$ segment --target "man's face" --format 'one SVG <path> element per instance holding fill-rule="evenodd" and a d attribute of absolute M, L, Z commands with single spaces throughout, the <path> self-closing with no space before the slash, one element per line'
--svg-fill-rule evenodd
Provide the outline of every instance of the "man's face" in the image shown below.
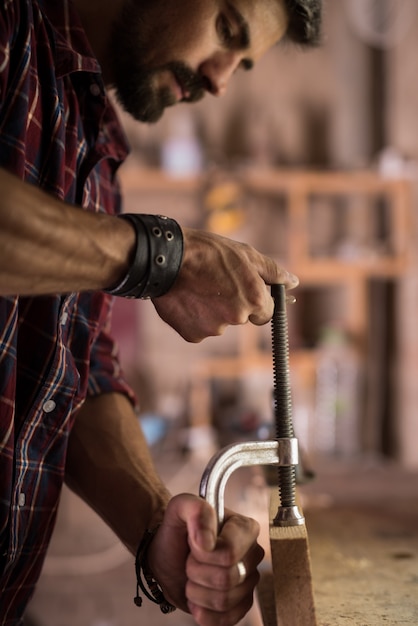
<path fill-rule="evenodd" d="M 201 99 L 207 92 L 222 96 L 233 73 L 239 68 L 250 69 L 270 47 L 280 40 L 286 30 L 287 20 L 282 0 L 141 0 L 125 0 L 113 30 L 110 48 L 113 78 L 112 83 L 123 107 L 139 121 L 155 122 L 161 117 L 165 108 L 180 102 L 194 102 Z"/>

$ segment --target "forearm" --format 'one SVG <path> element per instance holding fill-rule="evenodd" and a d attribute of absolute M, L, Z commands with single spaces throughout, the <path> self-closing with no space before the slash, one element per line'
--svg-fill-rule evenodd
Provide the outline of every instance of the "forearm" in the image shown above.
<path fill-rule="evenodd" d="M 84 405 L 78 414 L 70 437 L 66 469 L 66 483 L 77 493 L 102 517 L 131 551 L 134 553 L 145 529 L 155 526 L 161 521 L 170 496 L 156 472 L 148 447 L 131 404 L 127 398 L 120 394 L 112 393 L 87 399 Z"/>
<path fill-rule="evenodd" d="M 62 202 L 34 187 L 22 182 L 4 170 L 0 169 L 0 295 L 39 295 L 53 293 L 68 293 L 74 291 L 103 289 L 114 285 L 127 271 L 131 254 L 135 244 L 135 234 L 131 226 L 122 220 L 106 215 L 92 213 Z"/>

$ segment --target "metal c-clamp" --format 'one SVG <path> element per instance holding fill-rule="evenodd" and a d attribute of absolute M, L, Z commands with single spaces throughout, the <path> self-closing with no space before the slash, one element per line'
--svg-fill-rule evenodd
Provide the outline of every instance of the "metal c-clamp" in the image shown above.
<path fill-rule="evenodd" d="M 296 438 L 284 438 L 277 440 L 257 441 L 232 444 L 222 449 L 211 458 L 203 474 L 200 485 L 199 495 L 207 500 L 216 511 L 220 528 L 224 520 L 224 494 L 226 484 L 231 474 L 240 467 L 261 465 L 294 466 L 298 465 L 298 443 Z M 285 515 L 287 519 L 285 525 L 303 524 L 303 517 L 294 512 L 291 516 Z"/>
<path fill-rule="evenodd" d="M 273 521 L 274 526 L 288 526 L 303 525 L 304 519 L 297 505 L 295 497 L 296 469 L 298 462 L 298 443 L 293 431 L 291 404 L 291 389 L 289 375 L 289 351 L 286 306 L 287 299 L 284 285 L 272 285 L 271 290 L 274 301 L 274 310 L 272 321 L 273 372 L 274 376 L 274 412 L 277 438 L 273 441 L 260 441 L 232 444 L 219 451 L 210 461 L 202 477 L 200 488 L 200 493 L 214 508 L 217 513 L 220 527 L 224 519 L 224 493 L 226 482 L 233 471 L 242 466 L 261 465 L 278 465 L 278 483 L 281 504 Z"/>

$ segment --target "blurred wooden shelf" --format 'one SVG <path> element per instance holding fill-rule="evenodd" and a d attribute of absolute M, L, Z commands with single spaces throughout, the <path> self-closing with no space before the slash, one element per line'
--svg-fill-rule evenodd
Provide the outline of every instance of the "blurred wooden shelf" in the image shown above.
<path fill-rule="evenodd" d="M 254 199 L 265 197 L 270 198 L 273 212 L 277 203 L 286 215 L 286 254 L 280 256 L 287 268 L 298 276 L 302 287 L 315 288 L 342 288 L 345 292 L 345 300 L 343 325 L 361 355 L 366 355 L 370 313 L 368 289 L 371 279 L 397 281 L 408 267 L 411 226 L 411 186 L 407 179 L 384 177 L 373 171 L 322 171 L 275 169 L 246 169 L 233 174 L 235 180 L 239 181 L 245 195 Z M 349 201 L 359 202 L 367 219 L 374 220 L 375 204 L 384 203 L 385 245 L 377 250 L 365 250 L 363 256 L 345 258 L 340 255 L 315 255 L 312 251 L 311 238 L 312 202 L 331 202 L 336 198 L 342 198 L 350 211 Z M 240 377 L 254 368 L 271 369 L 271 356 L 259 348 L 258 328 L 247 325 L 242 328 L 244 340 L 239 341 L 238 353 L 232 356 L 204 358 L 195 370 L 190 385 L 190 412 L 192 425 L 207 424 L 210 420 L 210 380 L 219 377 Z M 161 194 L 161 211 L 170 212 L 167 196 L 180 193 L 196 197 L 209 181 L 205 176 L 181 178 L 171 177 L 159 170 L 130 167 L 121 170 L 121 180 L 124 191 L 133 194 Z M 316 350 L 295 350 L 291 356 L 294 366 L 302 369 L 307 379 L 313 378 L 317 360 Z"/>
<path fill-rule="evenodd" d="M 119 175 L 125 193 L 134 192 L 174 193 L 177 192 L 194 192 L 199 190 L 204 180 L 203 176 L 190 176 L 185 177 L 179 176 L 171 176 L 157 168 L 148 168 L 141 166 L 136 166 L 129 161 L 121 167 Z"/>
<path fill-rule="evenodd" d="M 327 171 L 268 169 L 246 169 L 235 175 L 245 193 L 252 195 L 266 195 L 274 197 L 285 197 L 287 203 L 289 251 L 286 262 L 305 283 L 331 283 L 343 278 L 347 279 L 369 277 L 392 277 L 404 272 L 407 263 L 409 235 L 411 226 L 411 193 L 409 180 L 384 177 L 373 171 Z M 390 254 L 348 260 L 334 257 L 318 258 L 313 257 L 309 248 L 309 201 L 314 196 L 324 197 L 337 196 L 362 196 L 385 197 L 389 205 L 390 232 L 389 237 Z M 127 193 L 148 193 L 163 194 L 199 192 L 207 182 L 205 175 L 180 177 L 170 175 L 157 168 L 135 167 L 131 165 L 122 167 L 120 174 L 123 189 Z"/>
<path fill-rule="evenodd" d="M 403 272 L 407 264 L 411 218 L 411 193 L 409 180 L 401 178 L 388 178 L 371 171 L 289 171 L 277 170 L 263 171 L 249 170 L 245 177 L 244 186 L 248 193 L 286 198 L 288 218 L 288 236 L 289 240 L 287 262 L 292 269 L 305 283 L 332 282 L 340 278 L 349 280 L 354 277 L 362 278 L 373 277 L 393 277 Z M 388 237 L 387 246 L 390 252 L 351 259 L 337 257 L 315 258 L 310 251 L 310 201 L 315 198 L 320 199 L 340 197 L 344 198 L 363 197 L 367 199 L 386 200 L 388 208 Z"/>

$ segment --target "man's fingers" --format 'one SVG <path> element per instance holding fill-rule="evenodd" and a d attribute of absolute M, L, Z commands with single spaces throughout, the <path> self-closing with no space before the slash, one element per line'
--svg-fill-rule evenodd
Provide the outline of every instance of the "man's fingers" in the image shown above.
<path fill-rule="evenodd" d="M 262 301 L 261 298 L 257 307 L 252 311 L 248 317 L 248 320 L 253 324 L 261 326 L 269 322 L 273 316 L 274 306 L 274 301 L 271 295 L 271 290 L 269 286 L 265 285 L 262 295 Z"/>
<path fill-rule="evenodd" d="M 298 286 L 299 284 L 299 278 L 295 275 L 283 269 L 280 269 L 279 275 L 280 273 L 279 279 L 275 284 L 284 284 L 288 290 L 292 289 Z M 272 284 L 274 283 L 269 283 Z"/>
<path fill-rule="evenodd" d="M 280 284 L 285 285 L 287 289 L 292 289 L 298 286 L 299 281 L 298 277 L 278 265 L 274 260 L 269 257 L 262 256 L 262 263 L 259 269 L 259 273 L 261 277 L 267 285 Z"/>
<path fill-rule="evenodd" d="M 219 589 L 211 588 L 199 585 L 189 579 L 186 588 L 186 593 L 188 601 L 207 609 L 221 613 L 230 611 L 236 606 L 240 604 L 244 598 L 251 594 L 259 579 L 259 575 L 258 571 L 254 571 L 245 581 L 238 586 Z"/>
<path fill-rule="evenodd" d="M 215 510 L 203 499 L 190 494 L 181 494 L 172 498 L 167 507 L 163 521 L 148 549 L 148 563 L 169 601 L 184 610 L 190 609 L 200 626 L 231 626 L 241 619 L 251 606 L 254 588 L 259 578 L 257 567 L 263 557 L 264 552 L 257 542 L 259 527 L 256 521 L 226 510 L 226 516 L 219 535 L 217 535 L 218 525 Z"/>
<path fill-rule="evenodd" d="M 227 598 L 223 599 L 219 598 L 215 600 L 214 607 L 206 607 L 203 605 L 189 600 L 188 605 L 189 610 L 197 623 L 203 626 L 225 626 L 237 624 L 246 614 L 250 609 L 253 603 L 253 589 L 251 585 L 245 594 L 240 597 L 240 601 L 234 604 L 228 609 L 223 609 L 218 607 L 226 607 L 230 604 Z"/>
<path fill-rule="evenodd" d="M 225 521 L 220 532 L 218 544 L 228 547 L 229 552 L 226 552 L 224 565 L 232 565 L 243 559 L 247 553 L 256 543 L 260 529 L 259 523 L 254 519 L 226 510 Z"/>
<path fill-rule="evenodd" d="M 181 495 L 173 497 L 169 504 L 166 515 L 166 523 L 171 526 L 180 525 L 187 527 L 190 548 L 205 552 L 209 552 L 213 550 L 216 543 L 217 521 L 215 512 L 209 504 L 204 500 L 195 496 L 187 494 L 181 494 Z"/>
<path fill-rule="evenodd" d="M 257 567 L 261 561 L 264 555 L 264 551 L 258 544 L 254 544 L 243 558 L 229 566 L 209 565 L 202 567 L 202 563 L 196 560 L 193 555 L 189 555 L 186 568 L 187 575 L 188 579 L 193 581 L 197 585 L 218 590 L 224 590 L 233 588 L 241 585 L 246 581 L 253 577 Z"/>
<path fill-rule="evenodd" d="M 236 566 L 239 561 L 244 560 L 248 571 L 252 568 L 255 569 L 262 559 L 264 555 L 263 549 L 258 545 L 257 540 L 259 532 L 259 525 L 257 521 L 238 514 L 232 514 L 230 513 L 223 525 L 220 533 L 216 541 L 216 545 L 214 549 L 210 551 L 206 551 L 196 544 L 193 549 L 188 559 L 194 559 L 196 563 L 196 567 L 204 565 L 213 566 L 223 568 L 233 568 L 236 575 Z M 224 572 L 225 577 L 230 574 Z M 235 584 L 236 580 L 231 581 Z"/>

